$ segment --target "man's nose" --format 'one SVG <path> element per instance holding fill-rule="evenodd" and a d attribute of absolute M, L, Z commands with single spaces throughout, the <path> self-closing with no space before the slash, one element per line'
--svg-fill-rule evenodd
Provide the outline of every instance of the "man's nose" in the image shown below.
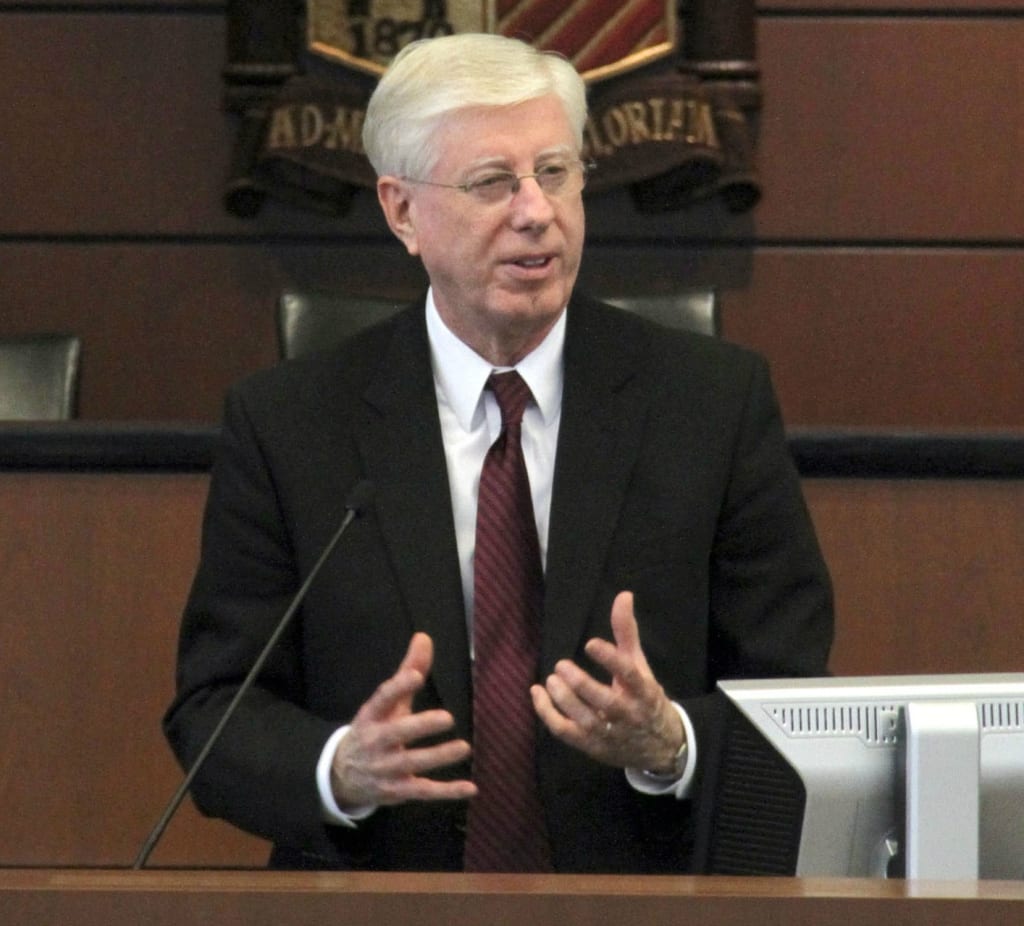
<path fill-rule="evenodd" d="M 553 219 L 555 210 L 552 199 L 540 186 L 535 177 L 529 176 L 518 179 L 518 188 L 513 194 L 511 202 L 513 222 L 516 226 L 528 227 L 534 225 L 546 225 Z"/>

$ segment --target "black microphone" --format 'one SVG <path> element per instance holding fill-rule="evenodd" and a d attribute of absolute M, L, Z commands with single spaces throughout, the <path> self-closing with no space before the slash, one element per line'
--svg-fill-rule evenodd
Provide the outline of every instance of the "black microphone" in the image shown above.
<path fill-rule="evenodd" d="M 142 869 L 187 793 L 196 775 L 201 768 L 244 695 L 251 687 L 274 647 L 284 633 L 322 567 L 353 520 L 362 515 L 370 504 L 373 494 L 373 484 L 367 480 L 361 480 L 351 491 L 345 503 L 346 513 L 339 527 L 326 546 L 293 598 L 285 612 L 198 755 L 140 850 L 132 866 L 132 870 Z"/>

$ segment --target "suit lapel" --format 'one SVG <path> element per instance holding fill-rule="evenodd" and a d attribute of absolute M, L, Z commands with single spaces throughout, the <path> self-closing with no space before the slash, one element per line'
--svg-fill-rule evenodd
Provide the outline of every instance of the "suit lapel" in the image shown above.
<path fill-rule="evenodd" d="M 546 576 L 545 624 L 542 651 L 542 672 L 547 674 L 558 659 L 575 655 L 599 590 L 602 569 L 639 445 L 648 398 L 636 384 L 644 335 L 629 337 L 620 326 L 610 323 L 605 312 L 582 300 L 575 300 L 569 310 L 566 339 L 563 403 L 553 491 Z"/>
<path fill-rule="evenodd" d="M 467 736 L 470 726 L 470 687 L 469 648 L 447 474 L 422 304 L 416 312 L 406 312 L 399 318 L 387 354 L 365 393 L 369 410 L 365 427 L 357 431 L 368 474 L 375 484 L 375 510 L 414 629 L 428 633 L 434 641 L 434 667 L 431 678 L 445 707 L 455 716 L 459 736 Z"/>
<path fill-rule="evenodd" d="M 369 476 L 375 483 L 375 509 L 414 629 L 429 633 L 435 644 L 433 680 L 443 705 L 454 714 L 459 735 L 468 736 L 471 714 L 469 648 L 445 460 L 422 306 L 399 317 L 388 351 L 366 391 L 367 415 L 364 427 L 356 429 Z M 565 380 L 548 543 L 542 673 L 548 672 L 557 660 L 576 653 L 599 589 L 602 568 L 635 459 L 648 398 L 636 383 L 644 335 L 631 338 L 600 309 L 575 299 L 569 311 L 565 353 Z"/>

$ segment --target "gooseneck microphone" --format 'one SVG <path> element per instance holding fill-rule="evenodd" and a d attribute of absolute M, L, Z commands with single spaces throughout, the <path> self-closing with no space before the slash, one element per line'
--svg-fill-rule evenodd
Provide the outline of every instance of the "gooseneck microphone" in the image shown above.
<path fill-rule="evenodd" d="M 271 652 L 287 628 L 319 572 L 349 526 L 351 522 L 363 514 L 372 500 L 373 486 L 369 480 L 362 480 L 354 486 L 345 503 L 345 515 L 339 527 L 326 546 L 293 598 L 274 630 L 198 755 L 188 770 L 181 784 L 169 802 L 162 815 L 143 844 L 132 866 L 132 870 L 142 869 L 187 793 L 192 783 L 237 707 L 258 676 Z"/>

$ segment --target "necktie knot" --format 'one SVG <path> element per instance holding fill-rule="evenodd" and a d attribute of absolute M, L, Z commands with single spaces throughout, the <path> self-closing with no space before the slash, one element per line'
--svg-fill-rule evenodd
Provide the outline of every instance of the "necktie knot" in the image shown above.
<path fill-rule="evenodd" d="M 493 391 L 501 413 L 503 428 L 514 427 L 520 424 L 527 404 L 532 397 L 529 387 L 517 371 L 514 370 L 502 373 L 491 373 L 485 386 Z"/>

